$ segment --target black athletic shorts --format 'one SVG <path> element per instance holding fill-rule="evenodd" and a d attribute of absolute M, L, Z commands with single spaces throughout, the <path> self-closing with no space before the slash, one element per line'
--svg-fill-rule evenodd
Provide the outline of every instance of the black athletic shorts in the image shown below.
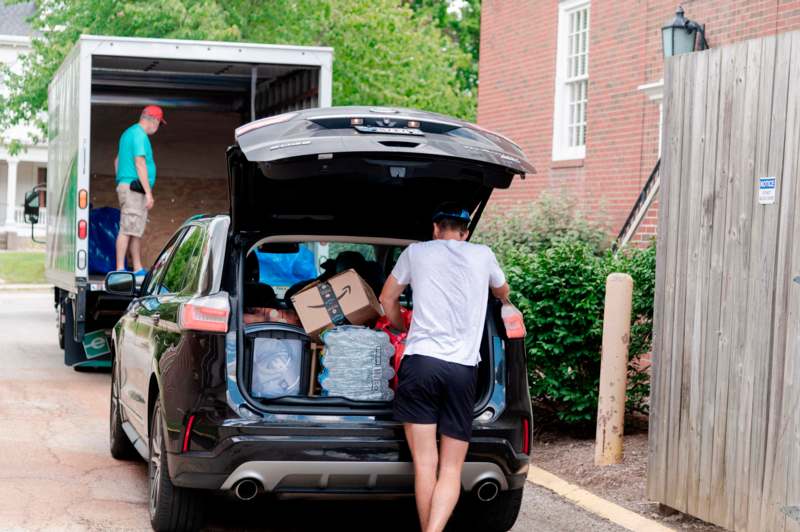
<path fill-rule="evenodd" d="M 477 375 L 477 367 L 463 365 L 424 355 L 408 355 L 403 357 L 399 372 L 399 380 L 393 407 L 394 419 L 404 423 L 427 424 L 437 424 L 437 433 L 456 439 L 468 442 L 472 433 Z"/>

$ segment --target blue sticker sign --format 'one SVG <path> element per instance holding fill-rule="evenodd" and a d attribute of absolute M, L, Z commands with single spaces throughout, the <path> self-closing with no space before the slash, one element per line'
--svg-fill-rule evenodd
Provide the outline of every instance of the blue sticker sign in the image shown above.
<path fill-rule="evenodd" d="M 776 184 L 777 180 L 776 177 L 759 177 L 759 203 L 763 205 L 768 204 L 774 204 L 776 196 Z"/>

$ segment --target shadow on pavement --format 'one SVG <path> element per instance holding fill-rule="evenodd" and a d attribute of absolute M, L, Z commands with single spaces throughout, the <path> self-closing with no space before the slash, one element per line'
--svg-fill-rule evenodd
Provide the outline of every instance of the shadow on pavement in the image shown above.
<path fill-rule="evenodd" d="M 349 500 L 279 500 L 264 496 L 258 497 L 252 501 L 242 502 L 226 494 L 216 494 L 209 497 L 206 513 L 206 532 L 213 532 L 226 530 L 285 532 L 300 532 L 326 530 L 347 530 L 352 532 L 381 530 L 383 532 L 412 532 L 419 529 L 416 519 L 416 511 L 413 498 L 389 501 Z"/>

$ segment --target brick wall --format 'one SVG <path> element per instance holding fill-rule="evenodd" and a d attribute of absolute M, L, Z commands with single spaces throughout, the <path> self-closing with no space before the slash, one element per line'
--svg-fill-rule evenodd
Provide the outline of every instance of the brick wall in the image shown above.
<path fill-rule="evenodd" d="M 659 107 L 636 87 L 661 79 L 663 68 L 660 28 L 674 16 L 677 0 L 592 0 L 590 19 L 589 77 L 587 141 L 585 160 L 556 163 L 552 161 L 552 143 L 558 9 L 558 0 L 483 0 L 482 13 L 478 122 L 485 127 L 504 133 L 519 143 L 537 168 L 537 174 L 514 184 L 509 190 L 497 192 L 492 201 L 502 203 L 533 200 L 545 189 L 572 191 L 583 202 L 589 212 L 609 218 L 614 233 L 620 229 L 658 157 Z M 707 38 L 711 47 L 800 28 L 800 0 L 687 0 L 682 3 L 688 18 L 705 24 Z M 639 240 L 646 239 L 655 231 L 656 209 L 651 209 L 641 227 Z"/>

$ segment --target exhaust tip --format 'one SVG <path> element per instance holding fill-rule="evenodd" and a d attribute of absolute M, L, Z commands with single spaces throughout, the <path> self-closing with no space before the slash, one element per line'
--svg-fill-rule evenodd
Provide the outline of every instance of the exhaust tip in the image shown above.
<path fill-rule="evenodd" d="M 233 489 L 234 493 L 239 500 L 246 501 L 252 500 L 258 493 L 259 489 L 259 485 L 254 479 L 243 479 L 236 483 Z"/>
<path fill-rule="evenodd" d="M 477 497 L 479 501 L 486 503 L 493 501 L 498 496 L 500 491 L 500 487 L 496 481 L 492 480 L 486 480 L 478 485 L 475 491 Z"/>

